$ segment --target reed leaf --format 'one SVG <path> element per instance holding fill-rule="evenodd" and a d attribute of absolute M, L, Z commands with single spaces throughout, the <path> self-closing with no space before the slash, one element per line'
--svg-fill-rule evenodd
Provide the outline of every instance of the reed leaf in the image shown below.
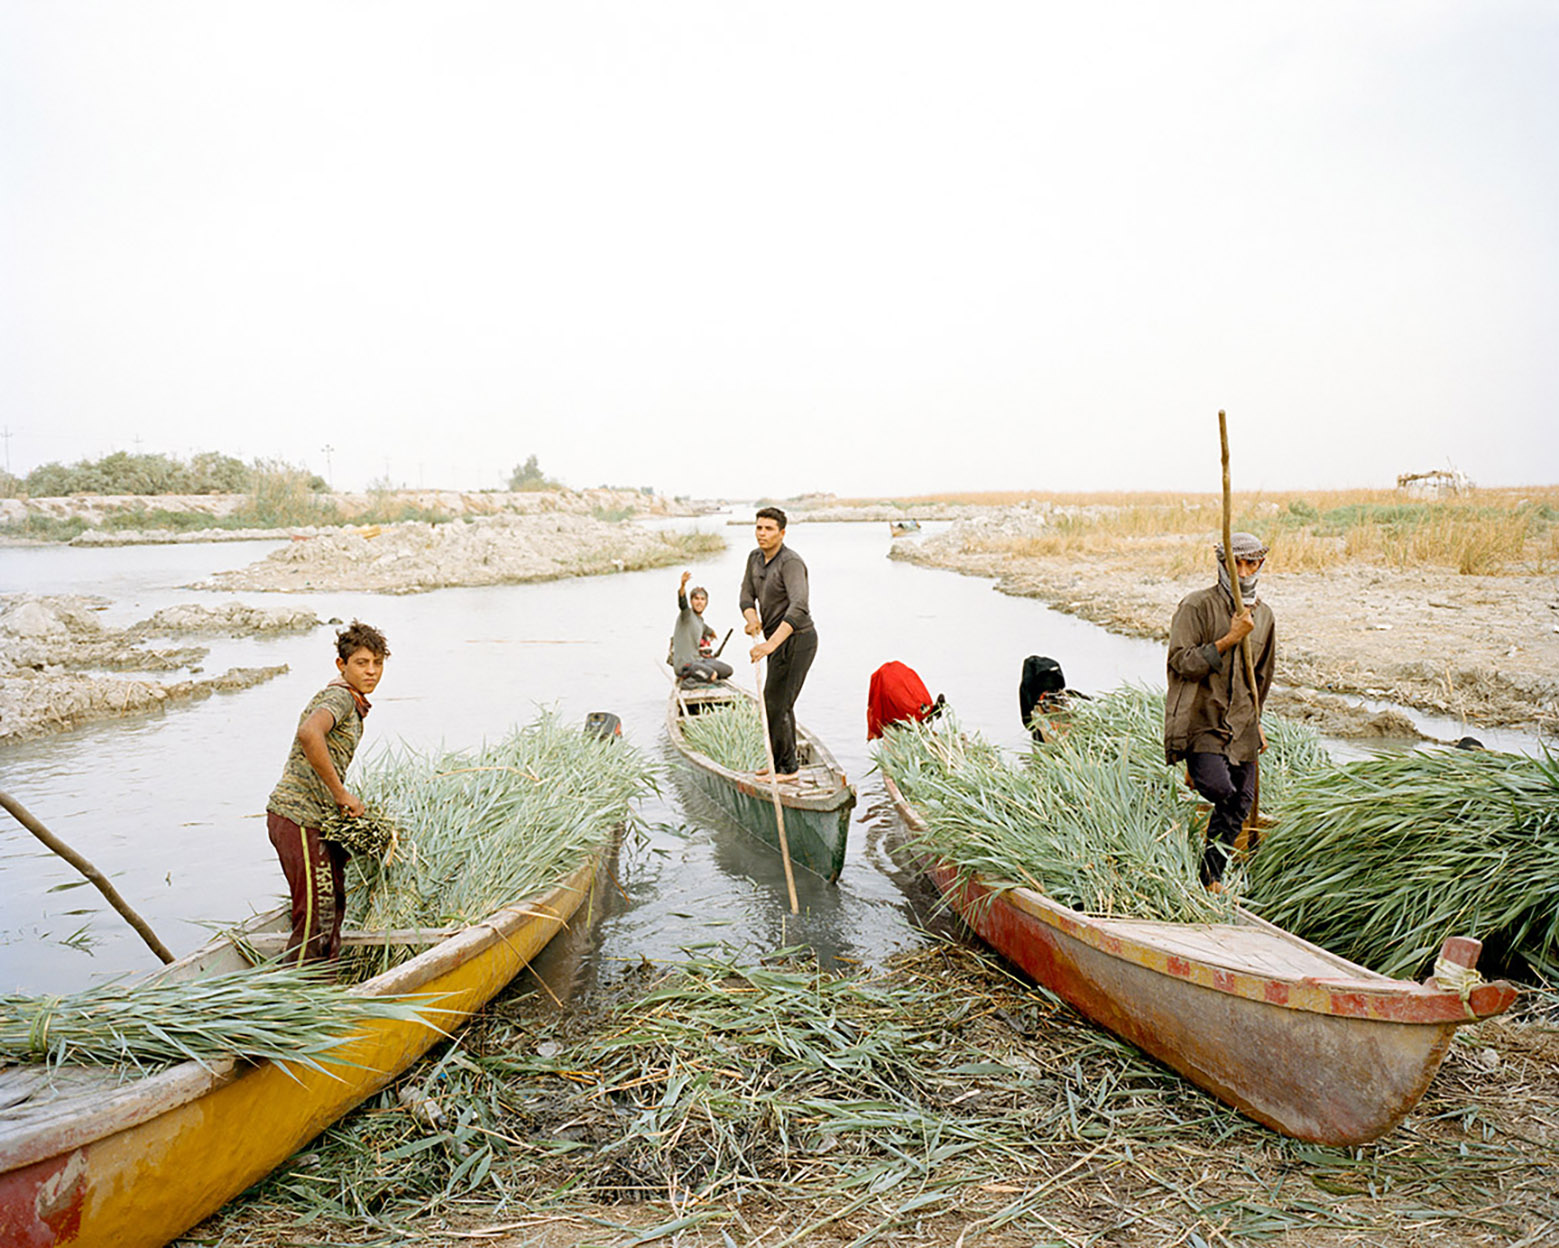
<path fill-rule="evenodd" d="M 879 745 L 878 760 L 929 825 L 913 847 L 954 863 L 961 871 L 999 883 L 1030 885 L 1064 905 L 1095 914 L 1187 922 L 1230 921 L 1238 878 L 1225 895 L 1209 895 L 1197 879 L 1204 822 L 1180 769 L 1165 766 L 1163 755 L 1163 694 L 1129 686 L 1107 696 L 1073 703 L 1061 739 L 1034 749 L 1019 767 L 977 735 L 963 734 L 955 724 L 895 726 Z M 1274 725 L 1263 778 L 1280 797 L 1297 777 L 1327 763 L 1315 734 L 1293 725 Z"/>
<path fill-rule="evenodd" d="M 115 981 L 61 997 L 0 996 L 0 1056 L 19 1061 L 125 1066 L 149 1072 L 181 1061 L 211 1062 L 233 1057 L 291 1062 L 315 1069 L 363 1023 L 372 1020 L 423 1020 L 412 998 L 360 995 L 334 983 L 315 966 L 254 968 L 184 980 Z"/>

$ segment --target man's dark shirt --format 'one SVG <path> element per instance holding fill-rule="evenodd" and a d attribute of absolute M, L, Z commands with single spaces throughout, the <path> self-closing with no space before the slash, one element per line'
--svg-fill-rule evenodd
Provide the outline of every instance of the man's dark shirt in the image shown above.
<path fill-rule="evenodd" d="M 809 611 L 808 576 L 805 561 L 788 546 L 783 545 L 767 564 L 761 549 L 753 549 L 748 559 L 741 588 L 740 605 L 741 610 L 756 606 L 765 637 L 772 637 L 781 622 L 788 622 L 794 634 L 804 632 L 814 627 Z"/>

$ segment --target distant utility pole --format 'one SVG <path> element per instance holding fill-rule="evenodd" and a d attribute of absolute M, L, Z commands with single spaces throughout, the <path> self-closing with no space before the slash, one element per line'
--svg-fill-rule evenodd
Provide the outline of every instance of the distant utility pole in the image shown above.
<path fill-rule="evenodd" d="M 138 434 L 133 437 L 133 443 L 137 455 L 139 455 L 142 442 L 141 438 Z"/>
<path fill-rule="evenodd" d="M 332 462 L 331 457 L 335 448 L 331 444 L 327 443 L 322 449 L 327 458 L 327 484 L 333 492 L 333 481 Z"/>
<path fill-rule="evenodd" d="M 9 442 L 12 436 L 12 432 L 7 425 L 0 436 L 4 440 L 5 462 L 5 471 L 9 475 L 11 471 L 11 463 L 9 455 Z"/>

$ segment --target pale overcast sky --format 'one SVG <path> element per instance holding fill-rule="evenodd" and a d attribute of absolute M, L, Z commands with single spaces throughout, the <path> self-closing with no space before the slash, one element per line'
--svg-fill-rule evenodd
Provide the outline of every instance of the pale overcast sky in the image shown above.
<path fill-rule="evenodd" d="M 334 482 L 493 488 L 529 453 L 568 485 L 626 484 L 701 495 L 1218 488 L 1216 410 L 1230 411 L 1236 489 L 1391 485 L 1397 473 L 1455 466 L 1489 486 L 1559 482 L 1559 5 L 1542 2 L 1098 3 L 739 2 L 265 3 L 0 0 L 0 418 L 12 471 L 124 450 L 279 457 L 323 472 L 329 443 Z"/>

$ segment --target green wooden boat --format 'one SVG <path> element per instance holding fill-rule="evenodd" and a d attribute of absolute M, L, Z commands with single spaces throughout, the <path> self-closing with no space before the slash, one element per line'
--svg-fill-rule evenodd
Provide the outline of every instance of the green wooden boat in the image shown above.
<path fill-rule="evenodd" d="M 797 722 L 798 776 L 778 783 L 791 862 L 831 882 L 837 880 L 845 860 L 848 829 L 857 794 L 837 762 L 818 739 Z M 673 688 L 668 704 L 667 731 L 673 745 L 690 765 L 689 774 L 695 785 L 741 826 L 778 852 L 779 840 L 773 783 L 755 773 L 732 771 L 690 746 L 682 730 L 685 719 L 709 709 L 743 698 L 756 702 L 756 694 L 726 682 Z"/>

